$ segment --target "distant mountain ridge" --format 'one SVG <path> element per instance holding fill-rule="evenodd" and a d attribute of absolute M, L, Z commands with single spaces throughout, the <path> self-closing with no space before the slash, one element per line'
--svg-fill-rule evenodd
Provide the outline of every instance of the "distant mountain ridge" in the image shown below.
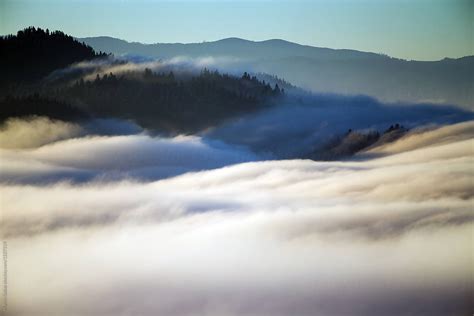
<path fill-rule="evenodd" d="M 296 85 L 314 92 L 355 95 L 363 94 L 375 97 L 386 102 L 425 102 L 458 105 L 470 109 L 474 109 L 474 55 L 455 59 L 446 58 L 438 61 L 411 61 L 394 58 L 384 55 L 347 49 L 335 49 L 306 46 L 282 40 L 271 40 L 256 42 L 235 38 L 228 38 L 219 41 L 187 44 L 173 43 L 142 44 L 136 42 L 132 43 L 111 37 L 91 37 L 78 39 L 97 50 L 109 52 L 118 55 L 136 55 L 162 59 L 167 59 L 178 56 L 196 57 L 233 57 L 239 60 L 243 69 L 275 75 Z"/>
<path fill-rule="evenodd" d="M 183 55 L 191 57 L 199 57 L 205 55 L 240 55 L 245 54 L 249 58 L 266 58 L 270 56 L 273 58 L 281 58 L 291 56 L 329 58 L 341 59 L 342 58 L 388 58 L 386 56 L 379 54 L 348 49 L 336 49 L 316 47 L 307 45 L 303 45 L 280 39 L 273 39 L 261 41 L 252 41 L 234 37 L 213 41 L 198 43 L 163 43 L 145 44 L 137 42 L 131 42 L 107 36 L 96 37 L 76 38 L 80 41 L 82 41 L 98 50 L 103 50 L 113 52 L 114 54 L 121 55 L 130 53 L 132 48 L 134 54 L 141 54 L 152 57 L 163 58 L 170 58 L 179 55 Z"/>

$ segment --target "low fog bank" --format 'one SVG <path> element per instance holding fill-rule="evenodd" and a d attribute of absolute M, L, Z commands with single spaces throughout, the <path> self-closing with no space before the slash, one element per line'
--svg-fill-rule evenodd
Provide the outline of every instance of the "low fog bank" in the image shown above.
<path fill-rule="evenodd" d="M 47 183 L 59 181 L 83 182 L 98 179 L 105 181 L 134 178 L 145 180 L 154 180 L 173 176 L 191 171 L 218 168 L 231 164 L 262 159 L 242 146 L 229 145 L 217 140 L 206 139 L 196 136 L 178 136 L 170 138 L 151 136 L 133 123 L 117 120 L 102 120 L 98 119 L 85 121 L 80 124 L 69 123 L 40 117 L 25 120 L 11 119 L 5 123 L 0 131 L 0 161 L 2 168 L 0 175 L 0 182 L 35 183 Z"/>
<path fill-rule="evenodd" d="M 391 126 L 398 123 L 409 129 L 427 125 L 439 125 L 450 124 L 470 120 L 474 118 L 473 112 L 459 109 L 455 107 L 424 104 L 383 104 L 371 98 L 362 96 L 354 97 L 346 97 L 334 95 L 316 95 L 286 100 L 282 105 L 265 110 L 255 115 L 244 116 L 237 120 L 218 127 L 204 134 L 207 137 L 220 139 L 228 143 L 248 146 L 253 150 L 260 153 L 270 153 L 279 158 L 298 158 L 315 151 L 323 150 L 326 145 L 347 132 L 350 129 L 354 131 L 375 131 L 382 132 Z"/>
<path fill-rule="evenodd" d="M 83 137 L 89 135 L 130 135 L 139 133 L 144 130 L 134 123 L 129 121 L 114 119 L 90 119 L 80 123 L 67 122 L 51 119 L 47 117 L 33 117 L 24 118 L 11 118 L 7 120 L 0 125 L 0 149 L 10 149 L 35 148 L 58 141 L 72 138 Z"/>
<path fill-rule="evenodd" d="M 309 206 L 320 198 L 325 206 L 331 205 L 330 201 L 344 202 L 355 198 L 371 202 L 382 200 L 399 203 L 401 199 L 429 204 L 439 198 L 459 199 L 460 204 L 470 200 L 472 195 L 470 179 L 474 171 L 467 167 L 472 161 L 472 139 L 474 135 L 474 121 L 414 132 L 391 144 L 373 149 L 360 155 L 378 154 L 375 158 L 363 160 L 351 160 L 336 162 L 316 162 L 309 160 L 285 160 L 238 163 L 239 159 L 249 161 L 256 158 L 249 153 L 242 155 L 244 151 L 237 153 L 223 144 L 207 144 L 197 137 L 178 137 L 171 139 L 151 138 L 145 135 L 79 138 L 59 142 L 28 151 L 31 166 L 34 159 L 51 163 L 45 173 L 54 172 L 56 168 L 85 169 L 97 171 L 143 169 L 148 171 L 153 166 L 167 168 L 173 163 L 191 167 L 234 160 L 232 166 L 211 171 L 193 172 L 169 179 L 152 182 L 135 181 L 132 177 L 118 181 L 104 181 L 103 177 L 82 185 L 61 181 L 44 186 L 28 183 L 24 186 L 6 182 L 2 187 L 7 193 L 27 188 L 32 196 L 37 193 L 39 202 L 43 200 L 40 195 L 52 196 L 44 199 L 52 209 L 59 210 L 63 219 L 71 217 L 64 211 L 69 208 L 77 210 L 70 215 L 85 215 L 81 205 L 54 205 L 58 190 L 70 194 L 81 192 L 84 203 L 94 203 L 88 206 L 91 215 L 96 214 L 99 220 L 108 216 L 101 217 L 99 210 L 103 201 L 95 198 L 99 191 L 111 197 L 116 196 L 118 206 L 121 198 L 130 198 L 134 203 L 125 203 L 120 208 L 126 211 L 133 205 L 137 206 L 149 199 L 160 203 L 173 200 L 173 196 L 183 195 L 181 214 L 212 211 L 216 206 L 218 210 L 253 210 L 267 204 L 276 208 L 292 201 L 305 206 L 305 198 L 314 197 L 308 205 Z M 22 164 L 21 157 L 5 151 L 2 155 L 4 173 L 15 172 L 18 166 L 13 163 Z M 10 214 L 14 216 L 34 219 L 23 212 L 36 213 L 34 205 Z M 260 200 L 262 192 L 276 195 L 271 199 L 262 199 L 263 205 L 251 203 L 253 199 Z M 402 179 L 415 172 L 409 181 L 417 184 L 416 191 Z M 21 203 L 4 194 L 5 205 Z M 207 207 L 206 202 L 209 196 L 215 196 L 212 200 L 216 202 Z M 451 222 L 448 215 L 439 218 L 440 222 Z M 250 194 L 226 194 L 241 191 L 255 191 Z M 59 203 L 70 203 L 60 193 Z M 94 198 L 87 202 L 88 193 L 93 193 Z M 433 209 L 422 216 L 439 212 Z M 125 149 L 135 155 L 125 156 Z M 159 198 L 172 193 L 168 198 Z M 191 197 L 187 203 L 185 196 Z"/>
<path fill-rule="evenodd" d="M 210 315 L 320 315 L 324 316 L 357 315 L 467 315 L 471 313 L 473 201 L 473 121 L 410 134 L 376 153 L 378 157 L 361 161 L 327 162 L 296 160 L 249 162 L 214 170 L 191 173 L 155 182 L 120 181 L 114 182 L 98 180 L 82 184 L 60 182 L 47 185 L 3 183 L 1 187 L 4 232 L 9 242 L 9 274 L 15 282 L 9 282 L 9 311 L 16 315 Z M 153 141 L 142 136 L 130 136 L 130 142 L 124 145 L 122 137 L 90 138 L 92 144 L 111 141 L 136 151 L 136 143 Z M 32 154 L 39 158 L 50 152 L 47 145 L 34 150 Z M 61 145 L 81 148 L 83 139 L 72 139 Z M 78 165 L 92 163 L 76 155 L 79 151 L 73 151 Z M 107 168 L 98 158 L 93 166 L 98 169 Z M 71 159 L 64 149 L 58 159 Z M 190 159 L 201 159 L 192 151 Z M 145 162 L 147 154 L 139 151 Z M 109 164 L 120 164 L 119 158 Z M 52 143 L 53 148 L 63 142 Z"/>
<path fill-rule="evenodd" d="M 161 136 L 157 131 L 144 130 L 133 122 L 115 119 L 92 119 L 75 122 L 65 122 L 42 117 L 33 117 L 25 119 L 9 119 L 0 128 L 0 161 L 4 167 L 0 176 L 0 182 L 33 183 L 49 183 L 59 181 L 83 182 L 98 179 L 110 181 L 129 178 L 151 181 L 178 175 L 188 172 L 218 168 L 243 162 L 280 159 L 315 158 L 330 152 L 327 145 L 345 135 L 349 129 L 362 133 L 369 131 L 383 131 L 396 122 L 409 129 L 408 135 L 431 129 L 439 125 L 468 120 L 473 117 L 472 113 L 453 108 L 424 105 L 413 106 L 397 105 L 382 105 L 367 97 L 349 98 L 333 96 L 320 96 L 309 99 L 309 104 L 281 105 L 225 123 L 220 126 L 197 135 L 168 137 Z M 350 147 L 358 139 L 348 137 L 338 147 Z M 378 148 L 385 145 L 382 137 L 374 146 Z M 377 152 L 371 150 L 370 155 L 381 155 L 385 149 L 381 149 Z"/>

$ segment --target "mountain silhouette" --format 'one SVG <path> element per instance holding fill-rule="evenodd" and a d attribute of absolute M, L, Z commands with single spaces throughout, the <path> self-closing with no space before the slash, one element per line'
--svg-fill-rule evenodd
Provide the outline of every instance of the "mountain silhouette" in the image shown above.
<path fill-rule="evenodd" d="M 378 54 L 346 49 L 334 49 L 315 47 L 302 45 L 279 39 L 274 39 L 262 41 L 251 41 L 234 37 L 211 42 L 195 43 L 181 44 L 183 43 L 168 43 L 146 44 L 135 42 L 129 42 L 111 37 L 103 36 L 99 37 L 88 37 L 78 39 L 98 50 L 111 52 L 117 55 L 134 54 L 160 58 L 171 58 L 177 56 L 199 57 L 208 55 L 221 56 L 234 56 L 246 59 L 251 59 L 283 58 L 291 56 L 318 58 L 343 59 L 351 58 L 355 59 L 376 58 L 385 58 L 385 56 Z"/>
<path fill-rule="evenodd" d="M 25 29 L 18 31 L 16 35 L 9 35 L 0 37 L 0 68 L 2 72 L 0 76 L 0 86 L 5 85 L 11 85 L 11 83 L 27 83 L 36 81 L 44 77 L 54 70 L 59 68 L 63 68 L 75 62 L 94 59 L 106 56 L 104 53 L 98 53 L 92 48 L 59 31 L 50 32 L 48 29 L 44 30 L 40 28 L 29 27 Z"/>

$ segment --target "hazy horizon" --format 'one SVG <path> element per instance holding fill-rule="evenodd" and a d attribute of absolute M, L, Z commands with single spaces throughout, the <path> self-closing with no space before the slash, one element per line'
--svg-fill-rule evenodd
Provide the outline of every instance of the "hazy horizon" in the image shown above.
<path fill-rule="evenodd" d="M 443 0 L 429 1 L 422 0 L 393 2 L 389 1 L 284 1 L 271 2 L 262 0 L 254 1 L 243 0 L 213 1 L 190 0 L 184 1 L 146 0 L 137 1 L 83 0 L 70 1 L 58 0 L 46 0 L 42 1 L 22 0 L 17 1 L 5 0 L 0 5 L 0 34 L 10 34 L 29 26 L 61 30 L 78 37 L 108 36 L 134 42 L 148 43 L 197 43 L 235 37 L 255 41 L 267 40 L 276 38 L 304 45 L 337 49 L 350 49 L 384 54 L 397 58 L 412 60 L 439 60 L 445 58 L 456 58 L 473 55 L 473 2 L 465 0 L 447 1 Z M 84 28 L 84 18 L 87 22 Z"/>
<path fill-rule="evenodd" d="M 445 56 L 438 59 L 426 60 L 412 59 L 408 59 L 378 52 L 372 51 L 367 51 L 348 47 L 342 48 L 338 48 L 314 45 L 301 43 L 282 38 L 271 38 L 259 40 L 253 40 L 245 38 L 234 36 L 230 36 L 217 39 L 213 40 L 209 40 L 190 42 L 145 42 L 133 40 L 125 39 L 106 34 L 102 35 L 80 36 L 76 36 L 73 34 L 70 35 L 79 40 L 85 39 L 100 38 L 108 38 L 127 42 L 128 43 L 148 45 L 173 44 L 180 44 L 185 45 L 192 44 L 196 44 L 213 43 L 228 40 L 238 40 L 255 43 L 261 43 L 273 41 L 281 41 L 301 46 L 334 50 L 345 50 L 356 51 L 365 53 L 369 53 L 382 54 L 392 58 L 400 59 L 410 61 L 439 61 L 445 59 L 457 59 L 474 56 L 474 51 L 469 54 L 456 57 L 451 57 Z M 0 35 L 1 36 L 15 35 L 17 32 L 1 34 Z M 19 31 L 27 27 L 39 27 L 34 25 L 30 25 L 18 30 Z M 57 29 L 48 29 L 51 31 L 61 31 L 63 30 Z"/>
<path fill-rule="evenodd" d="M 335 50 L 350 50 L 369 53 L 383 54 L 373 51 L 366 51 L 348 47 L 344 48 L 337 48 L 322 46 L 306 44 L 292 41 L 287 39 L 281 38 L 272 38 L 260 40 L 254 40 L 233 36 L 231 36 L 213 40 L 206 40 L 199 42 L 140 42 L 142 41 L 129 40 L 108 35 L 98 35 L 96 36 L 87 36 L 79 37 L 75 36 L 76 39 L 103 38 L 109 38 L 124 41 L 130 43 L 136 43 L 146 45 L 169 44 L 181 44 L 185 45 L 190 44 L 194 44 L 213 43 L 228 40 L 239 40 L 251 42 L 256 43 L 260 43 L 272 41 L 282 41 L 302 46 Z M 470 54 L 457 57 L 450 57 L 446 56 L 439 59 L 427 60 L 407 59 L 386 54 L 385 55 L 394 58 L 406 60 L 421 61 L 436 61 L 441 60 L 446 58 L 453 59 L 457 59 L 467 57 L 474 56 L 474 52 Z M 3 34 L 2 36 L 9 35 L 7 34 Z"/>

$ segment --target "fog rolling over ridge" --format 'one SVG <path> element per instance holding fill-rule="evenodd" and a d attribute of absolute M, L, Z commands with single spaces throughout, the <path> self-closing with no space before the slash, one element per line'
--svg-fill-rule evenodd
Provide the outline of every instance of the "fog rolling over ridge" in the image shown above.
<path fill-rule="evenodd" d="M 256 152 L 269 153 L 275 158 L 283 159 L 304 157 L 311 151 L 324 151 L 324 147 L 333 140 L 345 134 L 350 130 L 363 132 L 374 131 L 382 133 L 392 124 L 400 124 L 409 129 L 415 129 L 425 126 L 450 124 L 474 119 L 472 111 L 465 111 L 455 107 L 425 104 L 383 104 L 371 98 L 362 96 L 356 97 L 347 97 L 335 95 L 315 95 L 305 98 L 303 103 L 284 101 L 280 105 L 235 119 L 203 133 L 206 137 L 215 138 L 230 143 L 247 146 Z"/>
<path fill-rule="evenodd" d="M 277 40 L 251 42 L 234 38 L 211 43 L 142 45 L 108 38 L 86 39 L 96 46 L 102 43 L 116 46 L 97 48 L 117 55 L 105 55 L 61 32 L 30 27 L 0 39 L 0 125 L 0 209 L 6 273 L 0 273 L 0 283 L 7 284 L 7 316 L 109 316 L 122 315 L 163 316 L 445 316 L 472 315 L 474 200 L 474 114 L 471 103 L 472 57 L 434 62 L 411 62 L 363 52 L 314 48 Z M 307 92 L 285 80 L 312 90 Z"/>
<path fill-rule="evenodd" d="M 383 133 L 390 125 L 399 124 L 410 130 L 404 132 L 407 136 L 445 125 L 474 120 L 474 114 L 457 108 L 434 105 L 386 105 L 366 97 L 323 96 L 308 97 L 308 104 L 281 104 L 226 121 L 215 127 L 207 129 L 196 135 L 178 135 L 167 137 L 158 132 L 144 129 L 129 121 L 114 119 L 89 119 L 72 122 L 66 122 L 40 117 L 8 119 L 0 128 L 0 161 L 5 168 L 0 175 L 0 181 L 19 183 L 53 183 L 59 181 L 86 182 L 95 180 L 116 181 L 131 178 L 144 181 L 157 180 L 183 174 L 187 172 L 213 169 L 240 163 L 252 161 L 306 158 L 322 156 L 331 160 L 346 159 L 359 150 L 352 151 L 345 155 L 332 155 L 328 146 L 351 130 L 358 133 L 376 132 Z M 352 146 L 350 141 L 343 146 Z"/>
<path fill-rule="evenodd" d="M 342 94 L 363 94 L 372 96 L 387 102 L 405 101 L 410 102 L 429 102 L 460 105 L 466 108 L 474 108 L 474 91 L 474 56 L 469 56 L 457 59 L 445 59 L 438 61 L 407 61 L 377 54 L 348 50 L 337 50 L 300 45 L 282 40 L 274 40 L 255 42 L 234 38 L 217 41 L 192 44 L 148 44 L 132 43 L 109 37 L 93 37 L 78 39 L 99 50 L 113 53 L 118 56 L 128 55 L 167 59 L 179 56 L 195 58 L 204 57 L 225 57 L 234 59 L 234 69 L 240 64 L 240 69 L 257 72 L 262 72 L 276 75 L 298 86 L 316 92 L 326 92 Z"/>

